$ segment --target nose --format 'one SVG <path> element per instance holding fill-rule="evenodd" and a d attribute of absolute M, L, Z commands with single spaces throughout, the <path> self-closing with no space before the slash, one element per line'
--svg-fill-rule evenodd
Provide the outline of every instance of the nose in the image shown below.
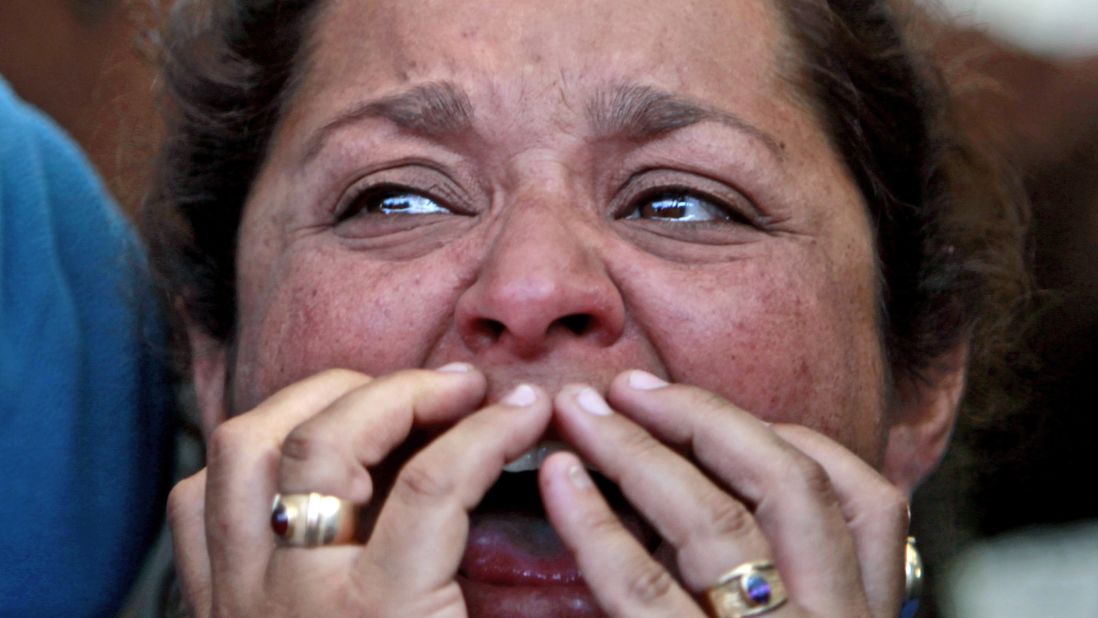
<path fill-rule="evenodd" d="M 608 272 L 598 249 L 599 241 L 595 232 L 565 223 L 560 216 L 564 213 L 532 208 L 514 213 L 503 222 L 473 282 L 463 293 L 456 307 L 457 327 L 466 346 L 476 354 L 495 353 L 530 359 L 565 346 L 609 347 L 622 336 L 625 312 L 621 293 Z"/>

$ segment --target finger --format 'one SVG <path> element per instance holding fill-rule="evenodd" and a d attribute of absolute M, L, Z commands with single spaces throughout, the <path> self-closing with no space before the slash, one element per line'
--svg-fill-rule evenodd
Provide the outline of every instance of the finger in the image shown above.
<path fill-rule="evenodd" d="M 176 570 L 183 595 L 192 616 L 204 617 L 209 615 L 211 582 L 209 556 L 207 550 L 204 518 L 205 502 L 206 470 L 202 470 L 179 482 L 168 495 L 167 515 L 171 530 Z"/>
<path fill-rule="evenodd" d="M 600 606 L 612 616 L 679 616 L 683 617 L 702 616 L 700 609 L 663 566 L 658 563 L 624 527 L 594 485 L 577 457 L 569 453 L 562 452 L 551 455 L 543 464 L 538 476 L 548 518 L 565 544 L 574 555 L 581 572 Z"/>
<path fill-rule="evenodd" d="M 679 571 L 687 588 L 694 592 L 702 592 L 734 566 L 750 561 L 768 559 L 771 553 L 768 542 L 747 508 L 708 478 L 693 464 L 657 440 L 644 429 L 624 416 L 615 413 L 593 388 L 570 385 L 561 390 L 556 399 L 560 429 L 565 438 L 603 474 L 618 485 L 626 497 L 675 549 Z"/>
<path fill-rule="evenodd" d="M 755 519 L 769 540 L 777 565 L 793 598 L 806 608 L 823 615 L 848 615 L 865 610 L 865 594 L 853 541 L 826 470 L 821 465 L 786 442 L 755 417 L 710 392 L 688 385 L 669 385 L 644 372 L 630 371 L 618 376 L 610 385 L 609 400 L 615 407 L 667 443 L 691 453 L 696 462 L 754 509 Z"/>
<path fill-rule="evenodd" d="M 908 501 L 903 492 L 890 483 L 868 464 L 831 439 L 803 426 L 789 425 L 773 425 L 772 430 L 785 440 L 818 462 L 827 470 L 848 526 L 852 532 L 856 549 L 862 568 L 862 579 L 873 616 L 899 616 L 905 586 L 904 556 L 909 519 Z"/>
<path fill-rule="evenodd" d="M 474 411 L 484 397 L 486 386 L 484 375 L 467 364 L 454 364 L 439 370 L 406 370 L 376 379 L 368 385 L 349 392 L 320 413 L 303 422 L 292 430 L 282 444 L 278 486 L 282 493 L 302 493 L 315 492 L 337 496 L 358 503 L 366 503 L 371 497 L 373 487 L 367 467 L 377 464 L 408 438 L 414 426 L 421 426 L 456 420 Z"/>
<path fill-rule="evenodd" d="M 282 389 L 252 411 L 225 421 L 211 435 L 208 442 L 205 511 L 206 545 L 209 549 L 212 581 L 217 583 L 211 594 L 216 612 L 234 616 L 235 600 L 256 599 L 273 546 L 269 520 L 281 444 L 285 436 L 297 425 L 348 392 L 370 382 L 369 376 L 345 370 L 328 370 Z"/>
<path fill-rule="evenodd" d="M 499 476 L 504 465 L 529 449 L 544 432 L 550 419 L 550 402 L 545 392 L 523 384 L 498 403 L 464 419 L 421 451 L 404 466 L 389 494 L 356 573 L 362 589 L 385 589 L 385 603 L 396 604 L 405 615 L 437 615 L 439 600 L 450 600 L 460 592 L 454 579 L 463 555 L 469 528 L 468 511 L 475 507 Z"/>

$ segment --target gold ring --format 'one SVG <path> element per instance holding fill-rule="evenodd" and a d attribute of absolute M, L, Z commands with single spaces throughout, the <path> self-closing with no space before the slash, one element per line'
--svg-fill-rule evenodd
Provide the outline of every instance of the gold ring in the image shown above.
<path fill-rule="evenodd" d="M 270 521 L 271 528 L 281 545 L 293 547 L 315 547 L 324 545 L 349 543 L 354 540 L 358 509 L 354 503 L 337 497 L 315 493 L 305 494 L 276 494 L 272 506 Z"/>
<path fill-rule="evenodd" d="M 787 598 L 785 588 L 780 576 L 772 562 L 768 561 L 756 561 L 743 564 L 721 576 L 716 584 L 706 591 L 711 610 L 715 618 L 742 618 L 759 615 L 777 608 L 786 602 Z"/>

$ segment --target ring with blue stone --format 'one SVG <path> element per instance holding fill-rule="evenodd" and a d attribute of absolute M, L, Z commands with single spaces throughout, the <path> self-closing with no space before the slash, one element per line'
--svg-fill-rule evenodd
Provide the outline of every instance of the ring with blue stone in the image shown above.
<path fill-rule="evenodd" d="M 755 561 L 743 564 L 722 575 L 716 584 L 706 591 L 712 613 L 715 618 L 742 618 L 759 615 L 777 608 L 787 601 L 785 587 L 777 570 L 771 561 Z"/>

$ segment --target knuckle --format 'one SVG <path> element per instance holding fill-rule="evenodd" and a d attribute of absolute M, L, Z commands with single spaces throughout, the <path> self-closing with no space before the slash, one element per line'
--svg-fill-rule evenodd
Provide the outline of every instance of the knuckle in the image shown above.
<path fill-rule="evenodd" d="M 638 426 L 629 426 L 624 430 L 620 436 L 620 443 L 623 449 L 635 458 L 644 458 L 665 447 L 649 433 Z"/>
<path fill-rule="evenodd" d="M 722 494 L 717 494 L 703 499 L 703 507 L 708 514 L 710 533 L 715 537 L 726 537 L 741 538 L 751 535 L 755 529 L 754 519 L 750 512 L 741 504 L 735 500 Z"/>
<path fill-rule="evenodd" d="M 806 426 L 794 423 L 776 423 L 771 426 L 781 433 L 783 437 L 790 438 L 797 441 L 816 442 L 820 441 L 820 434 Z"/>
<path fill-rule="evenodd" d="M 394 491 L 398 492 L 401 497 L 410 502 L 434 502 L 455 492 L 455 484 L 452 478 L 441 472 L 419 463 L 413 461 L 404 468 L 398 476 Z"/>
<path fill-rule="evenodd" d="M 654 561 L 645 557 L 644 559 L 635 561 L 626 569 L 627 575 L 626 595 L 634 604 L 643 606 L 654 605 L 659 605 L 662 600 L 670 596 L 676 584 L 668 571 Z"/>
<path fill-rule="evenodd" d="M 787 471 L 788 480 L 800 487 L 809 494 L 825 502 L 837 502 L 829 474 L 823 466 L 814 460 L 806 456 L 793 453 L 789 460 Z"/>
<path fill-rule="evenodd" d="M 283 459 L 289 462 L 305 462 L 337 451 L 337 445 L 329 438 L 303 425 L 296 428 L 289 433 L 283 442 L 281 449 Z"/>
<path fill-rule="evenodd" d="M 694 406 L 698 409 L 703 410 L 725 409 L 730 405 L 728 401 L 716 393 L 698 387 L 690 386 L 684 386 L 683 388 L 689 389 L 690 396 L 693 401 Z"/>
<path fill-rule="evenodd" d="M 167 499 L 166 514 L 170 524 L 173 528 L 184 524 L 193 518 L 196 509 L 200 509 L 204 497 L 205 485 L 200 475 L 194 475 L 179 482 L 172 488 Z"/>
<path fill-rule="evenodd" d="M 211 466 L 215 464 L 254 446 L 256 436 L 244 417 L 237 417 L 223 422 L 214 429 L 209 438 L 207 448 L 207 456 Z"/>
<path fill-rule="evenodd" d="M 901 530 L 907 530 L 909 523 L 909 502 L 906 495 L 899 489 L 887 482 L 882 480 L 873 500 L 875 504 L 879 505 L 878 510 L 882 518 L 887 520 L 890 525 Z"/>
<path fill-rule="evenodd" d="M 338 494 L 346 498 L 368 500 L 373 490 L 373 483 L 369 471 L 355 456 L 348 437 L 334 435 L 329 431 L 322 431 L 309 425 L 303 425 L 294 429 L 282 443 L 280 457 L 277 462 L 279 482 L 284 491 L 292 490 L 301 491 L 321 491 Z"/>
<path fill-rule="evenodd" d="M 413 368 L 411 369 L 404 369 L 378 377 L 371 382 L 369 386 L 375 393 L 385 393 L 387 397 L 392 397 L 410 404 L 423 394 L 431 391 L 434 387 L 430 381 L 437 378 L 434 371 Z"/>

